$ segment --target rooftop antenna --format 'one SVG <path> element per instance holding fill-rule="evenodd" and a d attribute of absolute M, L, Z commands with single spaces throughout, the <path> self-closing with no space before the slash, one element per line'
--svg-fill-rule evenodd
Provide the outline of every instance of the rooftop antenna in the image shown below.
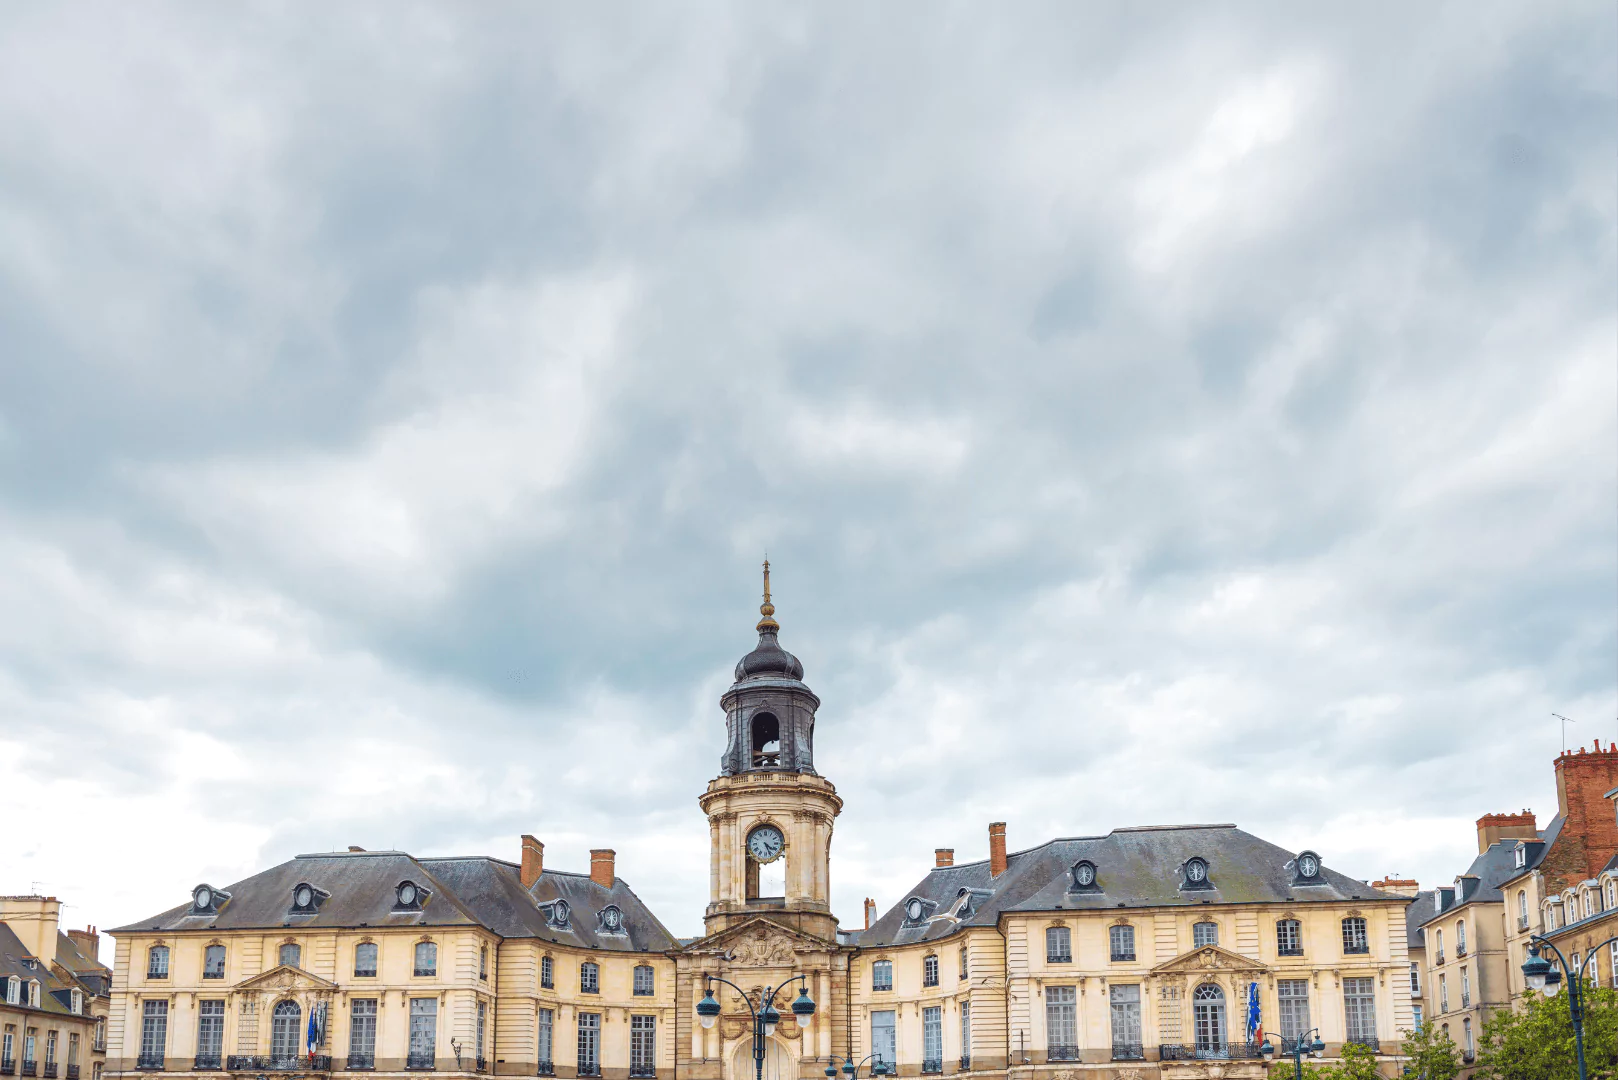
<path fill-rule="evenodd" d="M 1562 748 L 1565 753 L 1568 748 L 1566 737 L 1566 723 L 1574 723 L 1578 722 L 1559 713 L 1551 712 L 1552 716 L 1559 719 L 1562 723 Z"/>

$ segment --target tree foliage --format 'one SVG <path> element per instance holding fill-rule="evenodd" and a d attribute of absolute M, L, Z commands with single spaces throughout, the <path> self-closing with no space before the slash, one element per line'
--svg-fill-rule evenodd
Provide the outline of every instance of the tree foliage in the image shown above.
<path fill-rule="evenodd" d="M 1403 1051 L 1409 1057 L 1408 1066 L 1420 1080 L 1454 1080 L 1460 1070 L 1459 1051 L 1449 1035 L 1430 1021 L 1413 1031 L 1404 1031 Z"/>
<path fill-rule="evenodd" d="M 1369 1048 L 1358 1044 L 1348 1044 L 1343 1047 L 1340 1058 L 1328 1064 L 1304 1064 L 1302 1072 L 1305 1080 L 1384 1080 L 1375 1055 Z M 1292 1059 L 1275 1061 L 1270 1070 L 1270 1080 L 1287 1080 L 1296 1076 L 1296 1065 Z"/>
<path fill-rule="evenodd" d="M 1554 998 L 1528 991 L 1514 1009 L 1501 1009 L 1485 1022 L 1478 1050 L 1476 1080 L 1578 1080 L 1574 1036 L 1566 989 Z M 1585 1055 L 1589 1080 L 1618 1080 L 1618 991 L 1604 988 L 1586 988 L 1583 1027 Z"/>

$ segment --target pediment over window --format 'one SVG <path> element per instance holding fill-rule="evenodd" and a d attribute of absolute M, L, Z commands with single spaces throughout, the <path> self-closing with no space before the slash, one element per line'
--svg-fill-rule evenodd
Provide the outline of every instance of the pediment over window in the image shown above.
<path fill-rule="evenodd" d="M 1151 974 L 1194 974 L 1206 972 L 1269 972 L 1269 967 L 1260 961 L 1233 952 L 1216 945 L 1208 945 L 1195 948 L 1153 968 Z"/>
<path fill-rule="evenodd" d="M 338 988 L 336 984 L 299 968 L 288 965 L 281 965 L 235 984 L 235 989 L 286 989 L 334 991 Z"/>

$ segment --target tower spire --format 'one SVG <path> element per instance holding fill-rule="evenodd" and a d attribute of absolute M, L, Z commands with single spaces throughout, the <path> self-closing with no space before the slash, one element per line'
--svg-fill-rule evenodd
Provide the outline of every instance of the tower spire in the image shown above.
<path fill-rule="evenodd" d="M 761 633 L 769 632 L 773 633 L 779 630 L 779 626 L 773 617 L 775 609 L 771 601 L 770 586 L 770 564 L 766 555 L 763 565 L 763 602 L 760 607 L 761 619 L 755 629 Z"/>

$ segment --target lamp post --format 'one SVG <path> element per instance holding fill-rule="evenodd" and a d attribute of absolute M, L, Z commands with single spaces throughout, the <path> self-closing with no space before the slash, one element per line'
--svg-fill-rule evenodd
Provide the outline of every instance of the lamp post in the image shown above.
<path fill-rule="evenodd" d="M 807 993 L 807 975 L 797 975 L 774 987 L 766 987 L 756 1008 L 744 989 L 723 978 L 709 975 L 705 977 L 705 997 L 696 1004 L 697 1019 L 703 1028 L 712 1029 L 722 1010 L 712 991 L 711 983 L 717 981 L 733 988 L 740 994 L 752 1017 L 753 1023 L 753 1055 L 757 1080 L 763 1080 L 763 1067 L 766 1039 L 772 1036 L 782 1017 L 774 1006 L 776 995 L 794 982 L 801 982 L 800 992 L 790 1006 L 799 1028 L 807 1028 L 816 1010 L 816 1004 Z"/>
<path fill-rule="evenodd" d="M 1540 956 L 1541 949 L 1548 948 L 1556 954 L 1561 968 L 1569 968 L 1568 960 L 1553 943 L 1538 935 L 1530 935 L 1529 956 L 1521 968 L 1529 988 L 1553 998 L 1560 991 L 1563 978 L 1562 971 Z M 1614 937 L 1590 949 L 1568 980 L 1568 1006 L 1574 1031 L 1579 1080 L 1588 1080 L 1582 1038 L 1584 1003 L 1584 972 L 1590 961 L 1600 950 L 1618 941 L 1618 937 Z"/>
<path fill-rule="evenodd" d="M 1319 1029 L 1315 1028 L 1300 1035 L 1294 1040 L 1290 1055 L 1294 1057 L 1296 1079 L 1302 1080 L 1302 1056 L 1306 1052 L 1317 1057 L 1324 1052 L 1325 1044 L 1319 1039 Z M 1274 1039 L 1280 1044 L 1283 1055 L 1288 1053 L 1281 1037 L 1272 1033 L 1267 1033 L 1259 1051 L 1267 1059 L 1274 1055 L 1276 1048 L 1269 1040 Z M 1306 1045 L 1305 1040 L 1314 1035 L 1314 1040 Z"/>
<path fill-rule="evenodd" d="M 868 1077 L 884 1077 L 890 1075 L 893 1070 L 878 1054 L 874 1053 L 856 1063 L 846 1058 L 841 1068 L 845 1080 L 858 1080 L 858 1069 L 875 1058 L 868 1073 Z M 826 1076 L 832 1080 L 836 1080 L 838 1070 L 835 1066 L 836 1059 L 834 1055 L 831 1059 L 833 1063 L 824 1070 Z"/>

